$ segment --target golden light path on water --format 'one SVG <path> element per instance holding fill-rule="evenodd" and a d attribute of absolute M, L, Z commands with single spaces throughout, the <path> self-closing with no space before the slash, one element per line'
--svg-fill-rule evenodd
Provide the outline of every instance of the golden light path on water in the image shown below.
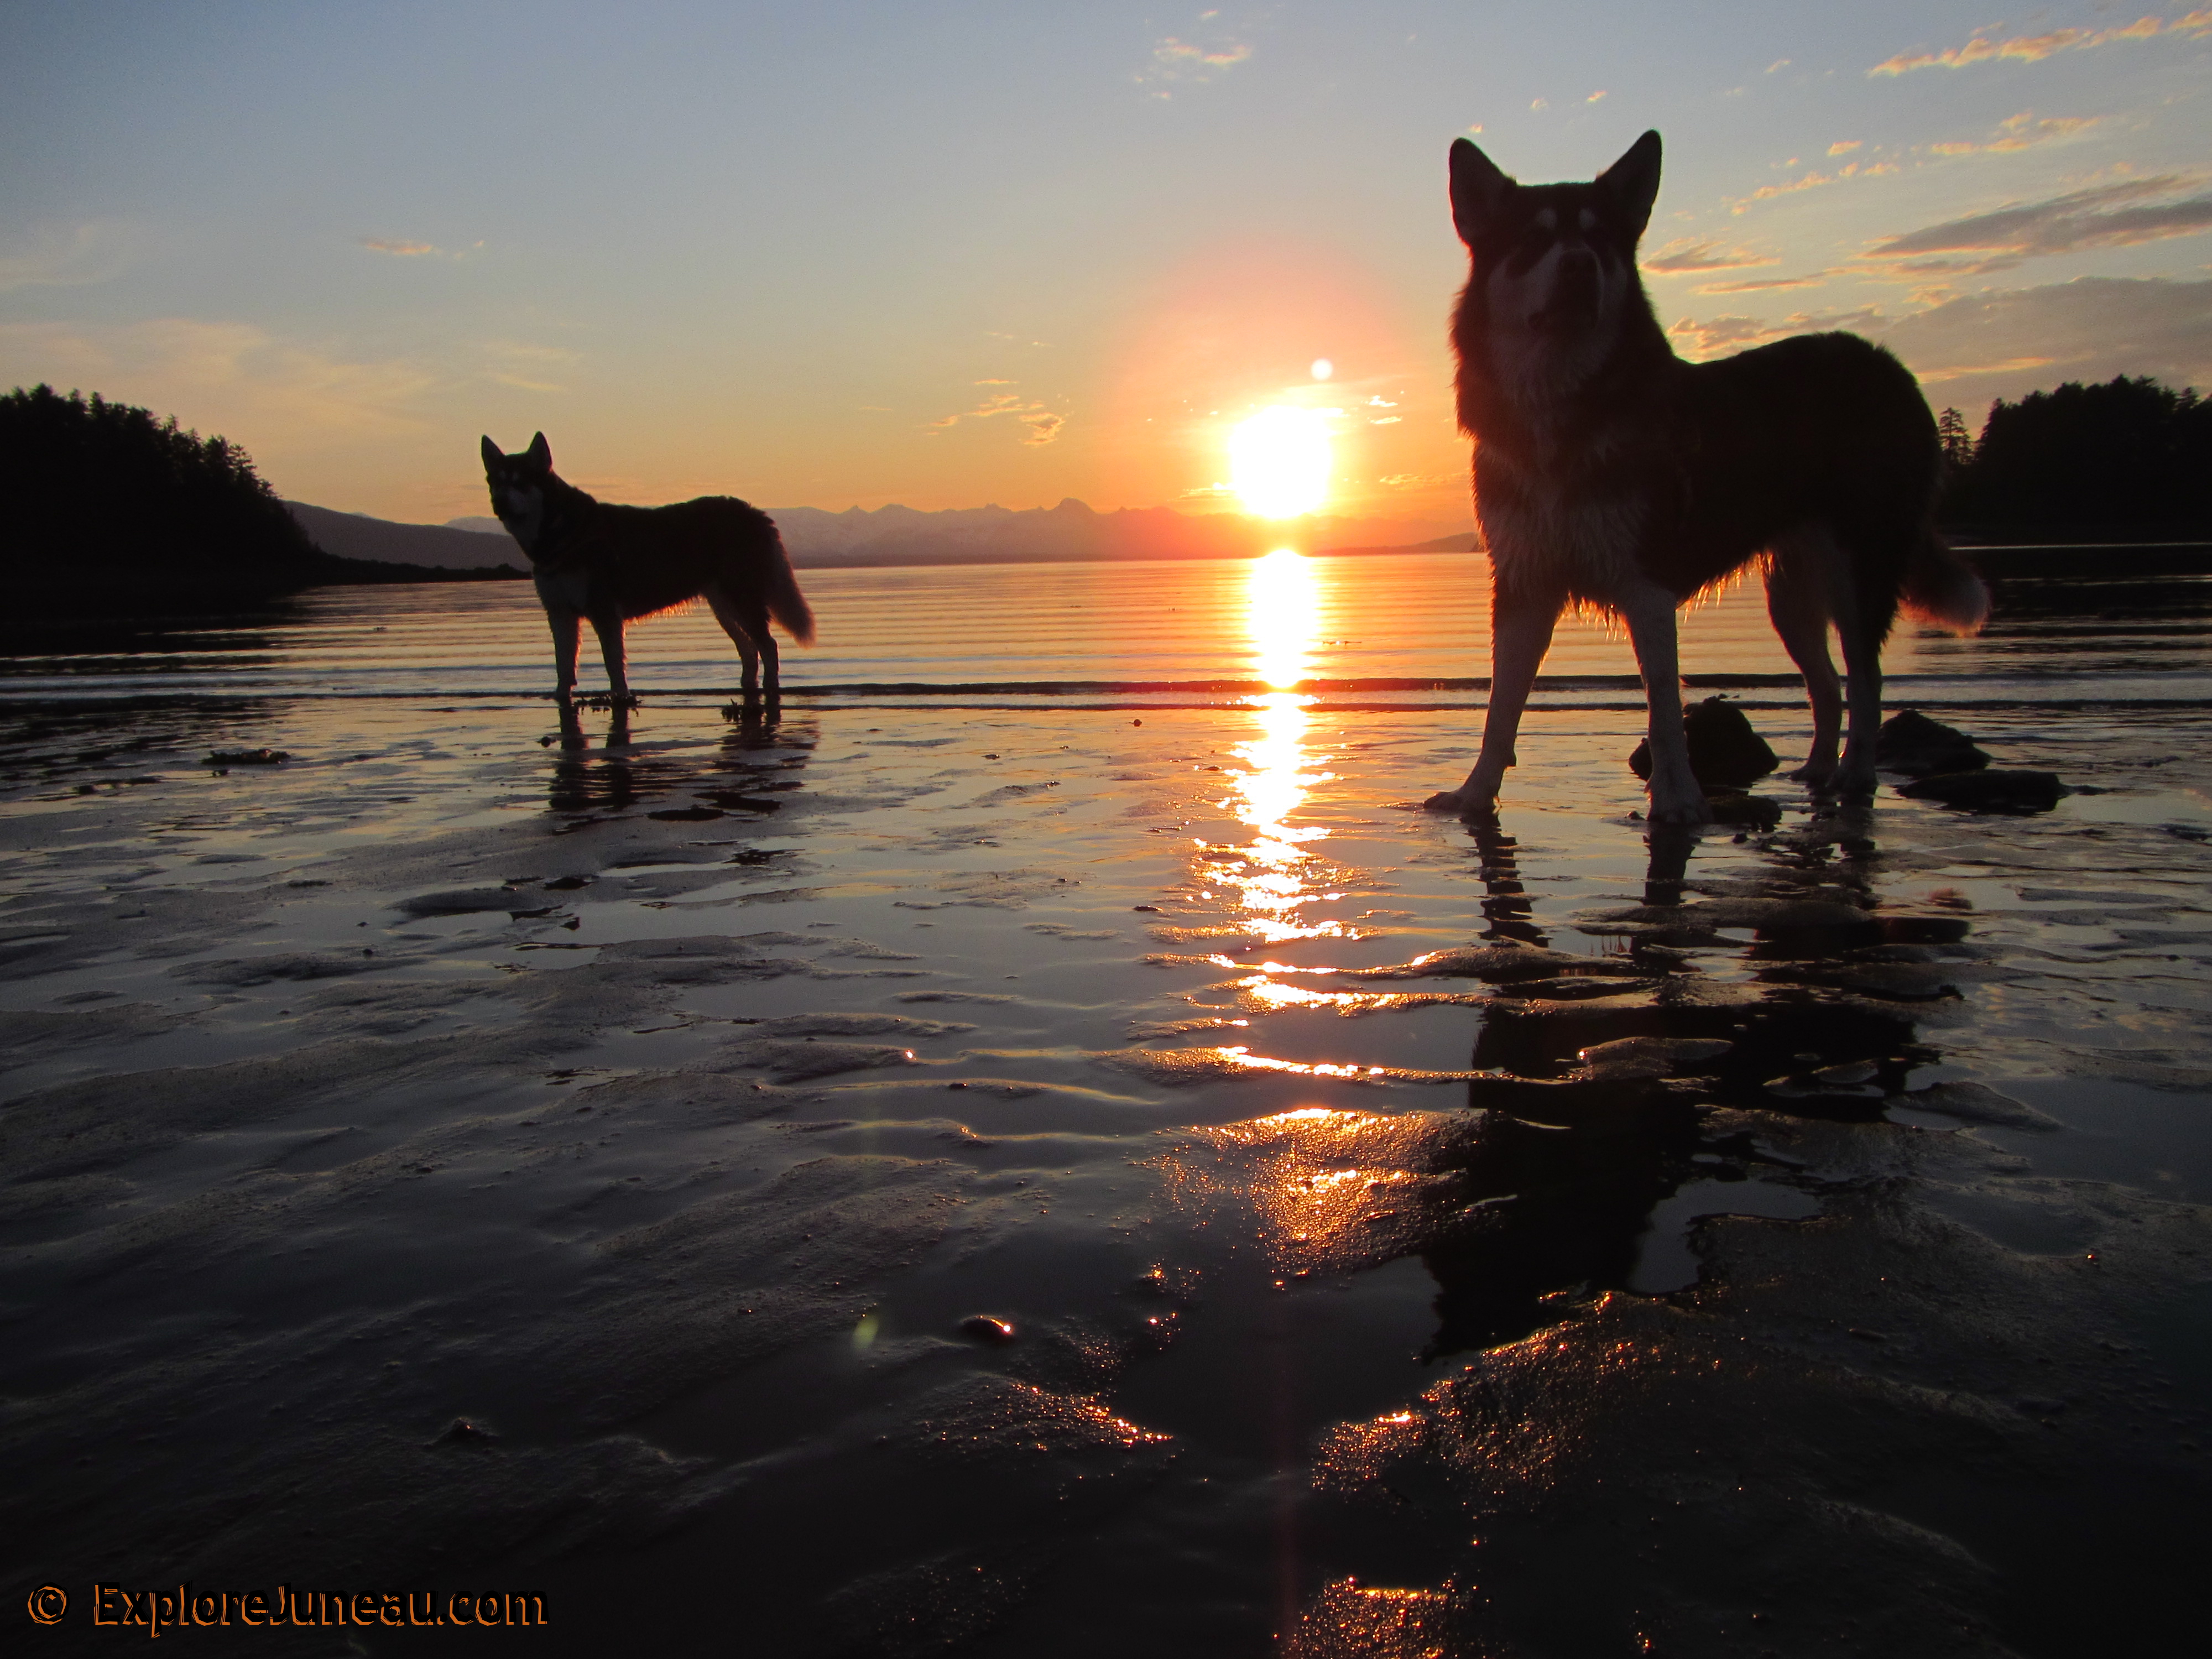
<path fill-rule="evenodd" d="M 1314 698 L 1291 690 L 1309 674 L 1321 624 L 1321 586 L 1312 563 L 1290 549 L 1279 550 L 1254 562 L 1247 580 L 1246 628 L 1255 676 L 1273 689 L 1245 700 L 1254 711 L 1255 731 L 1232 750 L 1243 767 L 1228 774 L 1237 794 L 1233 812 L 1253 833 L 1242 845 L 1201 844 L 1198 872 L 1206 884 L 1233 897 L 1244 928 L 1265 945 L 1347 935 L 1343 922 L 1310 918 L 1307 906 L 1342 896 L 1325 884 L 1332 871 L 1316 848 L 1330 833 L 1324 826 L 1293 823 L 1311 789 L 1334 775 L 1316 770 L 1306 747 Z M 1240 994 L 1261 1008 L 1334 1004 L 1337 995 L 1280 982 L 1270 962 L 1239 983 Z"/>

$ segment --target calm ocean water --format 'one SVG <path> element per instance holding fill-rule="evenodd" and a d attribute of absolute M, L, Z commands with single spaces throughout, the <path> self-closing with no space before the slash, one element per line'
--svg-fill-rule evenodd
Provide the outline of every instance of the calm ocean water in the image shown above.
<path fill-rule="evenodd" d="M 0 1396 L 1 1510 L 36 1541 L 6 1583 L 542 1589 L 554 1613 L 532 1653 L 962 1654 L 981 1659 L 1630 1653 L 1665 1608 L 1664 1651 L 1763 1651 L 2076 1658 L 2192 1650 L 2138 1631 L 2198 1628 L 2197 1538 L 2212 1496 L 2212 586 L 2181 550 L 2037 554 L 1978 639 L 1896 638 L 1889 702 L 1940 708 L 2005 766 L 2056 770 L 2075 793 L 2030 816 L 1958 812 L 1894 792 L 1842 806 L 1772 775 L 1773 830 L 1651 834 L 1628 759 L 1644 719 L 1626 643 L 1580 622 L 1563 627 L 1496 823 L 1462 824 L 1416 809 L 1469 763 L 1487 664 L 1486 562 L 1465 556 L 804 572 L 823 642 L 791 653 L 785 706 L 725 714 L 734 653 L 699 615 L 632 631 L 641 710 L 556 726 L 544 624 L 526 583 L 331 588 L 239 615 L 0 625 Z M 1808 721 L 1753 586 L 1689 614 L 1688 677 L 1743 701 L 1789 764 Z M 360 1651 L 411 1654 L 412 1632 L 375 1632 Z"/>
<path fill-rule="evenodd" d="M 801 575 L 821 624 L 817 646 L 786 653 L 786 688 L 794 697 L 830 703 L 913 697 L 1006 706 L 1109 696 L 1118 702 L 1203 703 L 1259 689 L 1304 689 L 1329 703 L 1419 707 L 1480 702 L 1488 656 L 1489 566 L 1479 555 L 1440 554 L 1338 558 L 811 570 Z M 550 652 L 544 619 L 529 584 L 498 583 L 321 588 L 253 614 L 16 632 L 0 675 L 0 697 L 535 697 L 550 690 Z M 2204 649 L 2212 574 L 2130 575 L 2113 550 L 2082 550 L 2078 575 L 1999 580 L 1994 623 L 1972 641 L 1902 626 L 1886 654 L 1893 702 L 1969 707 L 2059 701 L 2189 702 L 2212 697 Z M 1692 686 L 1728 690 L 1751 704 L 1796 702 L 1795 674 L 1765 622 L 1761 589 L 1751 581 L 1685 614 L 1683 669 Z M 735 654 L 703 610 L 638 623 L 629 634 L 634 683 L 649 697 L 678 703 L 727 697 L 734 684 Z M 1625 638 L 1587 619 L 1563 622 L 1539 687 L 1538 705 L 1600 705 L 1637 696 L 1634 665 Z M 586 690 L 605 684 L 587 630 L 580 668 Z"/>

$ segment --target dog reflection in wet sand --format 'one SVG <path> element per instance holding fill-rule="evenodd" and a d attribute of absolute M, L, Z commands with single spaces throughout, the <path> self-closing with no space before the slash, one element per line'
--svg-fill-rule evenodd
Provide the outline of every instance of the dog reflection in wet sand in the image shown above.
<path fill-rule="evenodd" d="M 1475 441 L 1474 497 L 1494 580 L 1492 690 L 1480 758 L 1462 785 L 1425 804 L 1472 817 L 1493 811 L 1526 702 L 1561 611 L 1571 605 L 1621 617 L 1632 639 L 1649 700 L 1651 819 L 1693 825 L 1711 817 L 1683 739 L 1675 610 L 1756 562 L 1764 571 L 1771 620 L 1807 684 L 1815 732 L 1800 780 L 1847 793 L 1871 793 L 1881 707 L 1880 648 L 1901 605 L 1938 623 L 1971 633 L 1987 617 L 1987 592 L 1931 529 L 1942 462 L 1934 420 L 1911 374 L 1885 349 L 1844 332 L 1802 336 L 1698 365 L 1676 357 L 1653 313 L 1635 260 L 1660 185 L 1661 140 L 1649 131 L 1594 182 L 1522 186 L 1462 137 L 1450 149 L 1453 219 L 1473 262 L 1454 321 L 1460 423 Z M 1826 641 L 1832 624 L 1840 639 L 1848 679 L 1849 720 Z"/>
<path fill-rule="evenodd" d="M 532 562 L 535 584 L 554 636 L 557 693 L 565 708 L 573 700 L 580 620 L 589 620 L 599 641 L 611 697 L 618 707 L 635 700 L 627 679 L 624 629 L 628 623 L 705 600 L 739 653 L 744 696 L 779 695 L 779 654 L 769 626 L 772 618 L 802 645 L 812 642 L 815 625 L 772 519 L 741 500 L 715 495 L 653 508 L 601 503 L 554 473 L 547 439 L 539 432 L 525 452 L 508 456 L 485 435 L 480 447 L 495 514 Z"/>

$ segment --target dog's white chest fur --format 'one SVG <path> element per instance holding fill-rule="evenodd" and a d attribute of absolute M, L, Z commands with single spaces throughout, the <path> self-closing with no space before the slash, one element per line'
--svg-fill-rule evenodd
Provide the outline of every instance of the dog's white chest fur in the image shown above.
<path fill-rule="evenodd" d="M 1554 488 L 1499 458 L 1478 451 L 1474 465 L 1477 513 L 1498 585 L 1510 591 L 1538 592 L 1564 588 L 1575 598 L 1609 605 L 1644 580 L 1638 555 L 1644 515 L 1639 503 L 1629 499 L 1592 499 Z"/>

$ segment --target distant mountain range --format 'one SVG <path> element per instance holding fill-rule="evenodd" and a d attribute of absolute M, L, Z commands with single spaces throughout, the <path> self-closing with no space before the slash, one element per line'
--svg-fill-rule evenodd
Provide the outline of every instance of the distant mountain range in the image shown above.
<path fill-rule="evenodd" d="M 796 567 L 807 568 L 1252 556 L 1284 544 L 1331 553 L 1468 550 L 1476 544 L 1474 532 L 1423 539 L 1433 525 L 1408 520 L 1316 518 L 1287 527 L 1229 514 L 1193 514 L 1163 507 L 1098 513 L 1072 497 L 1049 509 L 1011 510 L 999 506 L 926 512 L 896 505 L 834 513 L 811 507 L 770 509 Z M 456 569 L 507 565 L 521 571 L 528 562 L 493 517 L 463 517 L 441 526 L 399 523 L 290 502 L 295 515 L 324 550 L 343 557 Z"/>
<path fill-rule="evenodd" d="M 295 502 L 287 502 L 288 508 L 313 541 L 325 553 L 349 559 L 450 569 L 471 570 L 506 565 L 520 574 L 526 570 L 528 561 L 495 520 L 464 522 L 465 527 L 400 523 Z M 477 523 L 490 526 L 493 536 L 477 532 Z"/>

